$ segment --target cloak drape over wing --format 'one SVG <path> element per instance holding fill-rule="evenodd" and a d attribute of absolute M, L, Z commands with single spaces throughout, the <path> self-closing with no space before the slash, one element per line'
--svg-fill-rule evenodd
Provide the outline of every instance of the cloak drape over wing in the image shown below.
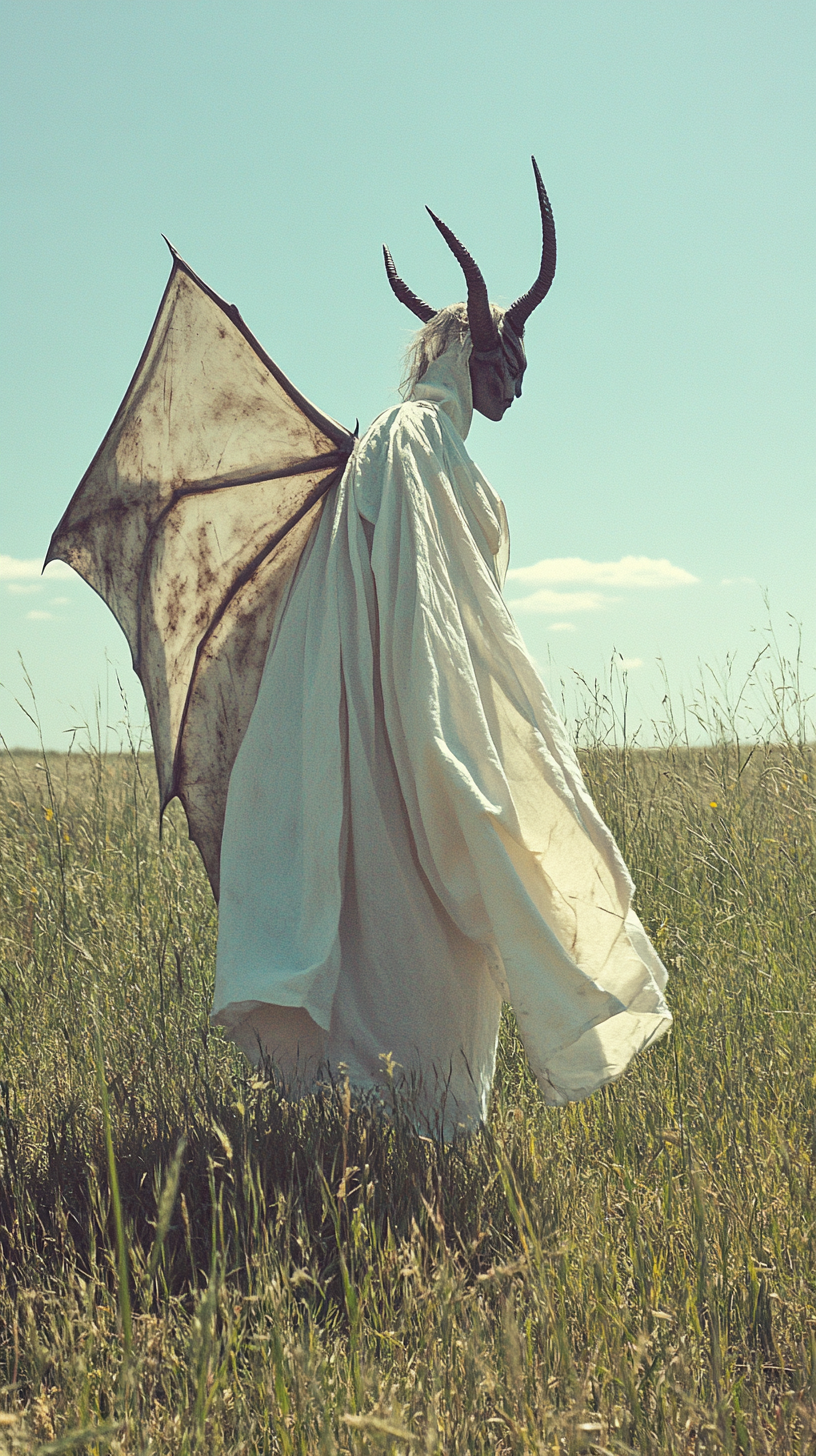
<path fill-rule="evenodd" d="M 486 1118 L 503 998 L 511 1003 L 532 1069 L 551 1105 L 579 1099 L 622 1074 L 631 1058 L 667 1031 L 671 1018 L 663 993 L 667 975 L 633 908 L 634 885 L 614 840 L 589 796 L 569 734 L 559 719 L 501 594 L 510 545 L 504 506 L 464 447 L 472 408 L 469 338 L 453 342 L 430 364 L 406 402 L 382 414 L 369 428 L 326 506 L 276 625 L 252 719 L 233 768 L 223 838 L 214 1016 L 252 1056 L 260 1044 L 297 1062 L 304 1022 L 289 1018 L 300 1009 L 312 1023 L 307 1052 L 346 1069 L 354 1087 L 384 1088 L 391 1076 L 405 1077 L 416 1115 L 447 1137 Z"/>
<path fill-rule="evenodd" d="M 171 247 L 173 268 L 142 358 L 114 421 L 53 536 L 45 561 L 65 560 L 98 592 L 123 627 L 146 698 L 152 731 L 162 808 L 178 796 L 217 897 L 221 837 L 230 773 L 256 699 L 272 629 L 287 584 L 319 514 L 324 494 L 341 475 L 356 438 L 304 398 L 260 346 L 236 310 L 208 288 Z"/>

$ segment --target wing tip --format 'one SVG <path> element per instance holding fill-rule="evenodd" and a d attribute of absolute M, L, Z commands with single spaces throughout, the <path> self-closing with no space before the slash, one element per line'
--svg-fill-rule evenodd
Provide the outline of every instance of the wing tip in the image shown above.
<path fill-rule="evenodd" d="M 41 567 L 41 576 L 47 565 L 56 560 L 65 560 L 65 558 L 59 555 L 59 550 L 57 542 L 57 537 L 59 533 L 59 526 L 53 534 Z"/>

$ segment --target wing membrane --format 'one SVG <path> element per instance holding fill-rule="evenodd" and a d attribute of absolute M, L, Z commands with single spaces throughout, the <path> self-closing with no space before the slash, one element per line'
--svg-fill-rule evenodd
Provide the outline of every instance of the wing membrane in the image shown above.
<path fill-rule="evenodd" d="M 132 382 L 108 432 L 52 538 L 46 561 L 61 559 L 72 565 L 108 604 L 125 632 L 145 692 L 152 729 L 162 806 L 179 796 L 217 895 L 221 830 L 231 769 L 256 698 L 270 638 L 286 587 L 319 513 L 324 492 L 339 478 L 354 442 L 354 436 L 307 401 L 258 344 L 235 309 L 212 292 L 173 251 L 173 267 L 154 325 Z"/>

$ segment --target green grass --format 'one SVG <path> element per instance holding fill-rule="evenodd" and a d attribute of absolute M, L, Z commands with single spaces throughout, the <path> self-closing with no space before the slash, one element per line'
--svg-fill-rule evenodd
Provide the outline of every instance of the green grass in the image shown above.
<path fill-rule="evenodd" d="M 445 1149 L 412 1133 L 398 1097 L 380 1109 L 354 1100 L 346 1089 L 290 1106 L 208 1026 L 216 921 L 208 886 L 180 814 L 171 810 L 159 842 L 152 763 L 139 754 L 5 755 L 0 772 L 0 935 L 0 1452 L 252 1453 L 413 1452 L 801 1453 L 816 1450 L 816 1082 L 814 1062 L 814 754 L 804 735 L 773 724 L 773 741 L 744 749 L 715 722 L 718 747 L 616 748 L 600 719 L 584 731 L 584 771 L 639 883 L 639 910 L 670 970 L 674 1033 L 635 1062 L 623 1081 L 579 1106 L 547 1110 L 531 1082 L 510 1016 L 505 1021 L 490 1127 L 466 1144 Z"/>

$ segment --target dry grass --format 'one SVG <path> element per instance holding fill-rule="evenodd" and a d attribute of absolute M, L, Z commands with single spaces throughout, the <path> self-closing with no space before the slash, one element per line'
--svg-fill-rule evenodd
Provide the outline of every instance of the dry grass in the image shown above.
<path fill-rule="evenodd" d="M 345 1087 L 294 1108 L 252 1074 L 208 1021 L 216 917 L 198 857 L 173 812 L 158 843 L 152 765 L 139 755 L 6 756 L 1 766 L 0 869 L 3 896 L 0 1049 L 0 1451 L 161 1453 L 480 1452 L 804 1453 L 816 1449 L 814 954 L 814 756 L 802 733 L 774 725 L 774 741 L 745 750 L 716 724 L 717 748 L 616 748 L 599 718 L 584 732 L 584 770 L 640 884 L 639 910 L 669 967 L 676 1029 L 614 1088 L 561 1112 L 543 1107 L 508 1016 L 490 1126 L 466 1145 L 445 1149 L 411 1133 L 398 1097 L 386 1110 L 355 1103 Z"/>

